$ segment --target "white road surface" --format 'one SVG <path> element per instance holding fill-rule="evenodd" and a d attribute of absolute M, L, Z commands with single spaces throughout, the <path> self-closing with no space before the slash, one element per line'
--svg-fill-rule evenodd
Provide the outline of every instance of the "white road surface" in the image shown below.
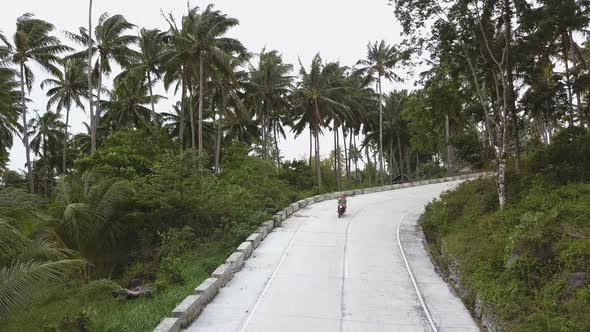
<path fill-rule="evenodd" d="M 458 183 L 454 182 L 415 187 L 348 198 L 348 211 L 342 219 L 338 219 L 334 200 L 315 204 L 300 210 L 271 233 L 254 252 L 243 268 L 219 293 L 187 331 L 210 332 L 241 332 L 245 331 L 270 332 L 415 331 L 480 331 L 462 303 L 436 273 L 425 251 L 421 234 L 416 231 L 416 220 L 427 203 Z"/>

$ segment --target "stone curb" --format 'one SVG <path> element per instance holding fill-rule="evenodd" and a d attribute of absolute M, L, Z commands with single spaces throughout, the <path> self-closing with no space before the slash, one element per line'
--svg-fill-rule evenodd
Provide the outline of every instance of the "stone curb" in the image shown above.
<path fill-rule="evenodd" d="M 200 299 L 203 305 L 209 303 L 212 298 L 216 295 L 220 287 L 221 281 L 217 278 L 208 278 L 199 285 L 195 290 L 195 295 L 200 295 Z"/>
<path fill-rule="evenodd" d="M 246 242 L 250 242 L 252 246 L 252 250 L 256 249 L 260 244 L 261 242 L 266 236 L 265 234 L 256 232 L 250 235 L 246 240 Z M 263 230 L 266 231 L 266 229 Z"/>
<path fill-rule="evenodd" d="M 238 251 L 233 253 L 227 258 L 226 263 L 229 263 L 231 266 L 232 274 L 236 272 L 240 271 L 243 266 L 245 261 L 245 257 L 244 252 L 240 252 Z"/>
<path fill-rule="evenodd" d="M 187 327 L 199 314 L 203 308 L 203 304 L 200 295 L 189 295 L 173 310 L 171 314 L 174 318 L 178 318 L 181 329 Z"/>
<path fill-rule="evenodd" d="M 181 321 L 177 318 L 164 318 L 160 323 L 153 331 L 154 332 L 179 332 L 181 327 L 180 325 Z"/>
<path fill-rule="evenodd" d="M 219 281 L 219 286 L 222 287 L 233 278 L 233 273 L 232 269 L 231 264 L 227 263 L 223 263 L 225 264 L 222 264 L 212 272 L 211 276 L 218 279 Z"/>
<path fill-rule="evenodd" d="M 248 259 L 251 255 L 254 248 L 252 242 L 247 241 L 245 242 L 244 242 L 238 246 L 237 251 L 243 253 L 243 260 L 244 260 Z"/>
<path fill-rule="evenodd" d="M 492 175 L 488 172 L 435 179 L 414 182 L 353 190 L 313 196 L 296 202 L 275 214 L 272 219 L 265 222 L 238 247 L 236 251 L 229 256 L 225 263 L 221 265 L 212 273 L 212 277 L 205 280 L 195 289 L 194 294 L 188 296 L 171 312 L 171 316 L 163 319 L 153 332 L 178 332 L 195 320 L 205 307 L 215 296 L 221 287 L 225 286 L 233 277 L 236 272 L 240 271 L 249 257 L 265 238 L 272 232 L 275 227 L 280 227 L 285 220 L 299 210 L 315 203 L 337 198 L 343 193 L 350 196 L 395 190 L 425 185 L 477 178 Z"/>

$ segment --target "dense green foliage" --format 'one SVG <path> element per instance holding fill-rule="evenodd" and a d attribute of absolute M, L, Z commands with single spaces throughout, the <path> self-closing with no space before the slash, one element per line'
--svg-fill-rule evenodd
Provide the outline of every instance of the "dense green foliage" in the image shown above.
<path fill-rule="evenodd" d="M 587 321 L 573 317 L 587 309 L 587 288 L 568 293 L 562 285 L 572 272 L 587 272 L 587 227 L 582 222 L 588 197 L 585 182 L 590 181 L 590 138 L 585 132 L 590 123 L 590 45 L 588 38 L 590 2 L 570 0 L 508 1 L 464 0 L 390 0 L 404 32 L 404 42 L 394 46 L 382 41 L 368 42 L 366 57 L 349 66 L 316 55 L 309 63 L 287 64 L 279 51 L 262 49 L 257 55 L 249 52 L 239 40 L 228 37 L 240 21 L 210 6 L 189 8 L 179 17 L 164 15 L 166 31 L 136 26 L 122 15 L 103 14 L 95 21 L 90 7 L 90 25 L 59 39 L 56 26 L 27 13 L 18 18 L 13 35 L 0 34 L 0 240 L 0 321 L 10 330 L 76 331 L 81 330 L 137 331 L 150 329 L 242 240 L 272 213 L 300 198 L 322 192 L 451 175 L 463 169 L 494 168 L 495 179 L 468 184 L 430 207 L 423 223 L 436 252 L 453 253 L 462 268 L 468 288 L 497 305 L 501 316 L 516 329 L 587 329 Z M 281 154 L 280 143 L 290 133 L 309 136 L 309 159 L 288 161 Z M 382 81 L 401 81 L 403 71 L 426 61 L 429 67 L 419 75 L 415 91 L 383 91 Z M 153 297 L 127 302 L 111 298 L 111 290 L 140 283 L 154 286 Z M 8 151 L 19 137 L 25 148 L 25 175 L 8 169 Z M 45 106 L 28 99 L 39 68 L 51 76 L 40 84 L 49 99 Z M 88 111 L 86 132 L 70 132 L 70 112 Z M 156 86 L 166 89 L 173 106 L 161 113 L 162 96 L 153 93 Z M 330 152 L 319 145 L 321 135 L 333 135 L 334 147 Z M 35 310 L 14 314 L 32 303 Z M 480 248 L 470 248 L 470 243 L 483 243 Z M 559 302 L 548 300 L 557 294 Z"/>
<path fill-rule="evenodd" d="M 590 134 L 577 131 L 566 130 L 558 135 L 552 144 L 535 152 L 522 177 L 509 179 L 513 185 L 509 194 L 511 203 L 502 211 L 498 211 L 496 194 L 493 179 L 484 179 L 462 184 L 458 190 L 447 193 L 439 200 L 429 205 L 421 221 L 434 258 L 445 271 L 458 270 L 462 277 L 461 283 L 468 291 L 465 301 L 472 307 L 476 296 L 491 304 L 509 331 L 585 331 L 590 329 L 590 320 L 588 314 L 590 310 L 590 223 L 590 187 L 587 174 L 574 172 L 590 169 L 590 164 L 586 156 L 571 151 L 584 151 L 590 148 Z"/>

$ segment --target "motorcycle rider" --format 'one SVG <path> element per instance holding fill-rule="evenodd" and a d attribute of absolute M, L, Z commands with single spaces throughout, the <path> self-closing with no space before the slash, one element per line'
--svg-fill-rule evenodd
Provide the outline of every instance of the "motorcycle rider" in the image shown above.
<path fill-rule="evenodd" d="M 344 208 L 344 211 L 346 211 L 347 205 L 347 201 L 346 194 L 342 194 L 338 200 L 338 205 L 340 206 L 341 204 Z"/>

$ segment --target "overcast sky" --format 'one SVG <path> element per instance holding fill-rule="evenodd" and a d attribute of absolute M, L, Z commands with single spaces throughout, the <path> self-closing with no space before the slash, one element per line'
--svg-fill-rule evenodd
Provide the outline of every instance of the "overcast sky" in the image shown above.
<path fill-rule="evenodd" d="M 298 69 L 298 58 L 306 66 L 318 51 L 326 61 L 339 61 L 344 65 L 352 66 L 356 61 L 366 56 L 367 42 L 382 39 L 390 43 L 401 42 L 401 29 L 394 17 L 392 7 L 388 6 L 387 0 L 301 0 L 295 1 L 273 0 L 227 0 L 193 1 L 189 5 L 204 7 L 210 3 L 229 15 L 240 20 L 240 25 L 228 34 L 239 39 L 252 53 L 264 48 L 277 50 L 283 54 L 285 61 L 291 63 Z M 0 13 L 0 28 L 9 38 L 13 34 L 17 17 L 28 12 L 57 26 L 57 32 L 64 40 L 63 31 L 77 31 L 78 27 L 87 25 L 88 0 L 19 0 L 5 2 Z M 122 14 L 130 21 L 140 27 L 168 29 L 161 13 L 173 13 L 177 18 L 186 12 L 187 0 L 94 0 L 95 23 L 101 13 Z M 281 151 L 287 159 L 301 158 L 309 154 L 309 137 L 305 134 L 296 140 L 291 136 L 281 144 Z M 34 102 L 28 105 L 29 110 L 45 111 L 46 99 L 38 86 L 47 75 L 37 69 L 35 87 L 30 97 Z M 24 169 L 24 147 L 15 139 L 15 145 L 11 152 L 11 169 Z M 71 123 L 73 132 L 80 132 L 87 116 L 80 110 L 73 110 Z M 322 138 L 322 155 L 333 149 L 331 136 Z M 403 83 L 383 85 L 387 90 L 412 87 L 411 79 Z M 159 104 L 156 109 L 160 112 L 168 111 L 169 105 L 178 99 L 170 94 L 170 100 Z"/>

